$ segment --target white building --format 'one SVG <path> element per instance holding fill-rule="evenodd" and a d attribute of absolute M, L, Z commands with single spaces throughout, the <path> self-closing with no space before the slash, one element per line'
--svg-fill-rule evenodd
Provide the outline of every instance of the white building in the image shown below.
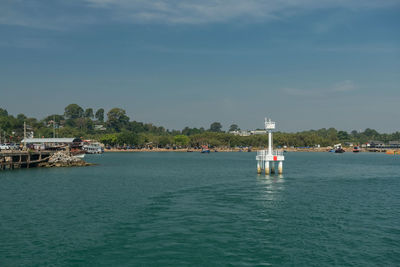
<path fill-rule="evenodd" d="M 235 131 L 231 131 L 228 133 L 240 136 L 245 136 L 258 135 L 262 135 L 267 134 L 266 130 L 239 130 Z"/>

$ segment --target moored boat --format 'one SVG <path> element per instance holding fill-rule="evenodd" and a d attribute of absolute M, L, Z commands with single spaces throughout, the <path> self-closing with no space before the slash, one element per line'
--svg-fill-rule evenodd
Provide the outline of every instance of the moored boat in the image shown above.
<path fill-rule="evenodd" d="M 73 155 L 73 157 L 77 158 L 82 159 L 85 157 L 85 154 L 75 154 L 77 155 Z"/>
<path fill-rule="evenodd" d="M 335 152 L 336 153 L 343 153 L 346 151 L 342 148 L 340 147 L 336 149 Z"/>
<path fill-rule="evenodd" d="M 210 153 L 210 148 L 209 150 L 208 146 L 202 146 L 202 147 L 201 153 Z"/>
<path fill-rule="evenodd" d="M 99 142 L 90 140 L 85 140 L 83 145 L 82 150 L 84 150 L 86 154 L 100 154 L 104 152 L 103 148 Z"/>
<path fill-rule="evenodd" d="M 360 147 L 356 146 L 353 147 L 353 152 L 356 153 L 361 152 L 361 151 Z"/>
<path fill-rule="evenodd" d="M 335 149 L 335 153 L 342 153 L 346 152 L 341 146 Z"/>
<path fill-rule="evenodd" d="M 337 153 L 344 153 L 345 151 L 342 147 L 342 145 L 340 144 L 335 144 L 334 147 L 334 152 Z"/>

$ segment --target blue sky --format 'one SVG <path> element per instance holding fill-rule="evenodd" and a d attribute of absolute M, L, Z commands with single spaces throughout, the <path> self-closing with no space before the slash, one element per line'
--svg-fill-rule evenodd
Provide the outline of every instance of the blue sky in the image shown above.
<path fill-rule="evenodd" d="M 399 131 L 400 96 L 400 1 L 342 0 L 204 0 L 200 1 L 156 0 L 152 1 L 136 0 L 30 0 L 1 0 L 0 8 L 0 105 L 14 115 L 20 112 L 41 118 L 48 114 L 61 113 L 67 104 L 76 103 L 84 107 L 102 108 L 123 107 L 132 119 L 162 125 L 170 129 L 181 129 L 186 126 L 207 128 L 214 121 L 220 121 L 226 129 L 232 122 L 244 129 L 262 127 L 264 116 L 272 117 L 281 131 L 294 131 L 332 127 L 345 130 L 372 128 L 385 132 Z"/>

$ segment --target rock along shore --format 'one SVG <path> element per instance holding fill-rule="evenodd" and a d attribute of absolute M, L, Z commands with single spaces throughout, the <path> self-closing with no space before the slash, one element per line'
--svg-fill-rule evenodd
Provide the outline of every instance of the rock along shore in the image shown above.
<path fill-rule="evenodd" d="M 83 166 L 87 166 L 96 165 L 92 163 L 88 163 L 81 159 L 73 156 L 66 152 L 60 151 L 59 151 L 50 156 L 49 160 L 40 164 L 39 163 L 39 167 L 44 167 L 48 168 L 55 167 L 72 167 Z"/>

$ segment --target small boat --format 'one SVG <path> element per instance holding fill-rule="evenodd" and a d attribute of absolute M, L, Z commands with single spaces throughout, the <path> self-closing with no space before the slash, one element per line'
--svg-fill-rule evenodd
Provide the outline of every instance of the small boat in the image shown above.
<path fill-rule="evenodd" d="M 76 158 L 83 159 L 85 156 L 85 154 L 76 154 L 78 155 L 74 155 L 72 156 Z"/>
<path fill-rule="evenodd" d="M 354 146 L 353 148 L 353 152 L 356 153 L 361 152 L 361 150 L 358 146 Z"/>
<path fill-rule="evenodd" d="M 344 153 L 345 151 L 342 147 L 342 145 L 340 144 L 336 144 L 332 147 L 334 148 L 328 152 L 340 153 Z"/>
<path fill-rule="evenodd" d="M 209 150 L 208 146 L 202 146 L 202 147 L 201 153 L 210 153 L 210 148 Z"/>
<path fill-rule="evenodd" d="M 346 151 L 342 148 L 340 147 L 336 149 L 335 152 L 336 153 L 343 153 Z"/>

